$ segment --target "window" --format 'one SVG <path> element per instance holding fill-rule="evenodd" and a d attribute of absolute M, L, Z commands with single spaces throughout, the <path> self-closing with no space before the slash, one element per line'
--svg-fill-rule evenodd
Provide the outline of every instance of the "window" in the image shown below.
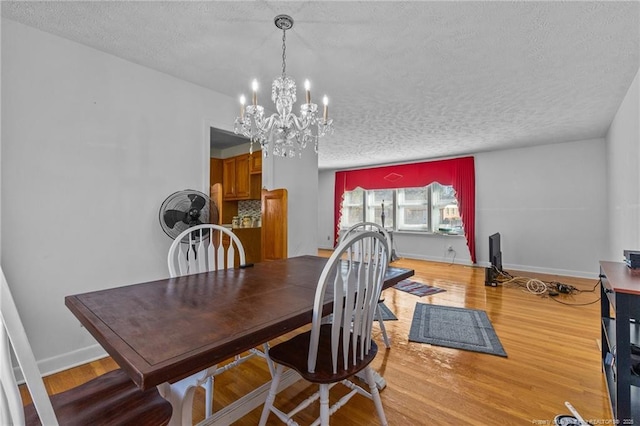
<path fill-rule="evenodd" d="M 342 212 L 341 227 L 348 228 L 353 225 L 362 221 L 363 221 L 364 211 L 364 196 L 365 190 L 358 188 L 356 190 L 350 191 L 344 193 L 344 197 L 342 205 Z"/>
<path fill-rule="evenodd" d="M 452 186 L 444 186 L 437 183 L 431 184 L 432 216 L 432 228 L 434 232 L 438 232 L 446 234 L 459 235 L 463 234 L 463 227 L 458 207 L 458 203 Z"/>
<path fill-rule="evenodd" d="M 345 229 L 361 221 L 373 222 L 382 225 L 382 214 L 384 210 L 384 226 L 388 229 L 398 231 L 430 232 L 456 235 L 463 234 L 463 228 L 456 197 L 452 186 L 435 183 L 428 186 L 417 188 L 403 188 L 383 190 L 364 190 L 360 188 L 345 192 L 342 207 L 340 227 Z"/>
<path fill-rule="evenodd" d="M 394 207 L 395 190 L 371 190 L 366 192 L 366 214 L 365 221 L 372 222 L 382 225 L 382 213 L 384 210 L 384 227 L 394 228 Z"/>
<path fill-rule="evenodd" d="M 339 240 L 342 212 L 342 202 L 346 191 L 351 191 L 357 188 L 372 189 L 389 188 L 390 180 L 396 175 L 402 176 L 393 189 L 419 188 L 438 182 L 444 185 L 450 185 L 455 188 L 456 204 L 461 216 L 465 218 L 461 235 L 465 237 L 472 263 L 476 262 L 475 228 L 476 224 L 475 199 L 476 201 L 474 157 L 470 156 L 443 160 L 428 161 L 351 170 L 335 171 L 335 202 L 334 206 L 335 241 Z M 409 231 L 413 233 L 429 232 L 437 221 L 433 217 L 430 204 L 429 214 L 429 231 Z M 450 233 L 459 232 L 455 225 L 449 225 L 441 231 L 436 227 L 436 232 L 445 232 Z M 444 222 L 445 217 L 440 217 L 439 210 L 437 220 Z"/>
<path fill-rule="evenodd" d="M 421 188 L 409 188 L 396 190 L 398 195 L 397 207 L 398 215 L 398 230 L 410 230 L 429 231 L 429 201 L 430 187 L 423 187 Z"/>

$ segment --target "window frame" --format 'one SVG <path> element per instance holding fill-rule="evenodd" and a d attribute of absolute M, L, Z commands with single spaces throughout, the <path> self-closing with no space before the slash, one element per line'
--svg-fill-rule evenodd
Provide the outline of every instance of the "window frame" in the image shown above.
<path fill-rule="evenodd" d="M 373 201 L 375 197 L 372 193 L 379 191 L 391 191 L 392 197 L 390 201 L 391 207 L 387 204 L 387 198 L 384 199 L 385 205 L 385 212 L 391 212 L 391 226 L 389 226 L 387 221 L 388 215 L 385 214 L 385 227 L 394 232 L 405 233 L 414 233 L 440 235 L 459 235 L 464 234 L 464 227 L 458 232 L 454 233 L 436 230 L 433 229 L 434 222 L 434 190 L 433 185 L 437 184 L 443 187 L 452 187 L 452 185 L 443 185 L 435 182 L 424 187 L 426 191 L 426 200 L 418 202 L 399 202 L 405 195 L 404 191 L 417 188 L 400 188 L 369 190 L 358 188 L 354 189 L 362 192 L 362 198 L 361 213 L 359 221 L 364 221 L 373 222 L 381 225 L 381 217 L 372 217 L 368 214 L 370 209 L 375 209 Z M 426 211 L 427 216 L 425 225 L 412 225 L 400 224 L 404 212 L 401 210 L 413 206 L 422 206 Z M 357 222 L 343 225 L 343 221 L 345 217 L 350 216 L 344 212 L 344 208 L 358 207 L 358 203 L 349 203 L 345 205 L 343 200 L 341 219 L 339 229 L 344 231 Z M 458 204 L 457 197 L 454 197 L 457 206 Z"/>
<path fill-rule="evenodd" d="M 401 226 L 400 222 L 405 222 L 399 219 L 399 221 L 395 223 L 394 231 L 401 232 L 423 232 L 432 233 L 431 221 L 431 208 L 432 204 L 431 195 L 431 184 L 424 188 L 426 189 L 426 200 L 419 203 L 408 203 L 405 201 L 401 204 L 399 200 L 403 198 L 400 194 L 401 190 L 403 197 L 406 189 L 416 189 L 414 188 L 396 188 L 394 192 L 398 201 L 395 206 L 394 211 L 395 209 L 398 218 L 402 218 L 404 216 L 400 211 L 408 206 L 424 206 L 426 211 L 427 216 L 425 225 L 407 225 L 405 224 Z"/>

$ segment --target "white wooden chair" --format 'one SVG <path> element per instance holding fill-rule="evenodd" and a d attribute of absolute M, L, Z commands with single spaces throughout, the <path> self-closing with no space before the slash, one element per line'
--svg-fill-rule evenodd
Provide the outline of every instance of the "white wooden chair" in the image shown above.
<path fill-rule="evenodd" d="M 264 406 L 259 425 L 265 425 L 270 413 L 276 414 L 279 419 L 288 425 L 298 425 L 292 417 L 319 399 L 320 405 L 320 416 L 313 424 L 328 425 L 330 416 L 349 401 L 356 394 L 360 394 L 373 400 L 381 424 L 388 425 L 370 364 L 377 354 L 377 346 L 371 337 L 372 325 L 388 262 L 388 246 L 384 236 L 377 232 L 358 232 L 341 242 L 329 259 L 319 279 L 315 295 L 311 330 L 300 334 L 270 349 L 269 355 L 276 364 L 276 371 Z M 274 406 L 278 386 L 285 367 L 292 368 L 306 380 L 319 385 L 319 390 L 288 413 L 283 412 Z M 329 390 L 340 382 L 351 391 L 329 406 Z M 327 291 L 333 294 L 332 322 L 328 323 L 322 321 L 322 313 Z M 362 371 L 370 390 L 367 391 L 349 379 Z"/>
<path fill-rule="evenodd" d="M 168 254 L 168 265 L 170 276 L 175 277 L 230 268 L 234 268 L 236 256 L 238 257 L 240 266 L 246 265 L 245 252 L 240 239 L 229 229 L 220 225 L 210 224 L 203 224 L 189 228 L 176 237 L 170 247 Z M 225 248 L 223 242 L 224 236 L 229 238 L 229 245 Z"/>
<path fill-rule="evenodd" d="M 236 255 L 239 259 L 239 266 L 244 267 L 246 263 L 244 248 L 238 237 L 229 229 L 219 225 L 211 224 L 204 224 L 189 228 L 176 237 L 168 252 L 168 264 L 170 276 L 174 277 L 216 270 L 234 268 Z M 268 356 L 269 344 L 265 343 L 262 351 L 254 348 L 245 355 L 236 355 L 234 360 L 222 366 L 215 365 L 203 371 L 172 384 L 172 392 L 177 392 L 183 402 L 182 413 L 189 415 L 191 409 L 195 387 L 202 386 L 205 390 L 205 416 L 210 417 L 213 412 L 213 401 L 214 377 L 228 370 L 241 364 L 254 356 L 260 356 L 267 361 L 271 374 L 274 375 L 274 366 Z M 229 237 L 229 244 L 225 248 L 224 236 Z"/>
<path fill-rule="evenodd" d="M 121 424 L 152 425 L 164 425 L 169 422 L 172 412 L 171 404 L 161 397 L 156 388 L 141 392 L 125 372 L 119 369 L 93 379 L 87 383 L 50 397 L 46 390 L 25 331 L 4 274 L 0 268 L 1 281 L 0 299 L 0 425 L 27 425 L 42 424 L 47 426 L 56 425 L 107 425 Z M 12 350 L 23 376 L 32 399 L 34 403 L 24 406 L 14 373 L 11 354 Z"/>
<path fill-rule="evenodd" d="M 373 222 L 360 222 L 347 229 L 340 237 L 339 242 L 344 241 L 349 236 L 354 234 L 354 233 L 366 231 L 375 231 L 381 233 L 386 240 L 390 251 L 392 250 L 392 244 L 390 234 L 386 231 L 384 227 Z M 382 334 L 383 340 L 387 349 L 391 347 L 389 338 L 387 334 L 386 329 L 382 315 L 382 310 L 379 305 L 383 303 L 385 299 L 380 299 L 376 310 L 376 314 Z"/>

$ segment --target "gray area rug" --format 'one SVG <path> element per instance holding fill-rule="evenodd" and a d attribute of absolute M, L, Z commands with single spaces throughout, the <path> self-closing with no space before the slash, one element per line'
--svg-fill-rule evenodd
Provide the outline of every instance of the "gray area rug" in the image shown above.
<path fill-rule="evenodd" d="M 382 316 L 383 321 L 392 320 L 396 320 L 398 319 L 392 311 L 383 303 L 379 303 L 378 306 L 381 310 Z M 374 319 L 377 319 L 377 315 L 376 318 Z"/>
<path fill-rule="evenodd" d="M 433 295 L 445 291 L 444 289 L 433 286 L 428 285 L 406 279 L 394 285 L 394 288 L 403 291 L 420 297 Z"/>
<path fill-rule="evenodd" d="M 491 354 L 506 357 L 507 355 L 502 346 L 485 311 L 462 308 L 416 303 L 414 314 L 409 335 L 409 341 L 424 343 Z"/>

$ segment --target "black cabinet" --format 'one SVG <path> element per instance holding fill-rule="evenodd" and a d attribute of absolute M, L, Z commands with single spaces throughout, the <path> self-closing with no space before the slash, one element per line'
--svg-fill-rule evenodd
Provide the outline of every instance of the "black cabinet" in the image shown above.
<path fill-rule="evenodd" d="M 640 270 L 633 270 L 629 268 L 623 262 L 602 262 L 600 264 L 602 335 L 602 362 L 612 409 L 613 417 L 619 425 L 640 425 L 640 377 L 632 373 L 631 344 L 640 345 Z"/>

